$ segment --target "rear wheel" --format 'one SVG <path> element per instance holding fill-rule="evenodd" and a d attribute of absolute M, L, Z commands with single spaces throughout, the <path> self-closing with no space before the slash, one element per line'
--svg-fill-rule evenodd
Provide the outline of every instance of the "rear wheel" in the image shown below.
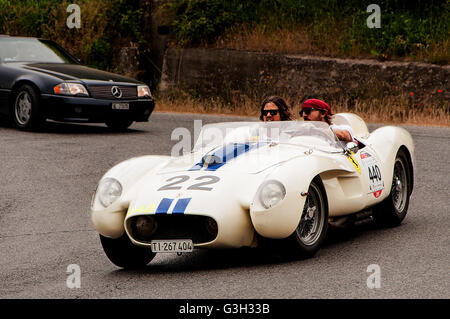
<path fill-rule="evenodd" d="M 326 236 L 328 225 L 328 208 L 326 196 L 322 182 L 318 176 L 311 183 L 309 187 L 307 196 L 300 221 L 294 232 L 289 238 L 290 241 L 294 243 L 295 248 L 302 256 L 309 257 L 313 256 L 318 251 Z"/>
<path fill-rule="evenodd" d="M 133 244 L 125 233 L 119 238 L 113 239 L 100 235 L 101 243 L 106 254 L 110 261 L 114 264 L 119 267 L 126 268 L 140 268 L 145 266 L 154 258 L 156 254 L 151 251 L 151 249 L 140 247 Z"/>
<path fill-rule="evenodd" d="M 14 124 L 16 127 L 22 130 L 36 130 L 45 120 L 40 111 L 40 104 L 39 95 L 37 91 L 32 86 L 28 85 L 23 85 L 15 92 L 12 103 L 11 110 L 10 114 Z"/>
<path fill-rule="evenodd" d="M 412 183 L 411 178 L 410 166 L 404 151 L 400 149 L 397 154 L 394 165 L 393 179 L 389 196 L 381 203 L 374 207 L 373 212 L 373 216 L 376 223 L 381 226 L 386 226 L 390 227 L 399 225 L 405 217 L 408 209 Z"/>

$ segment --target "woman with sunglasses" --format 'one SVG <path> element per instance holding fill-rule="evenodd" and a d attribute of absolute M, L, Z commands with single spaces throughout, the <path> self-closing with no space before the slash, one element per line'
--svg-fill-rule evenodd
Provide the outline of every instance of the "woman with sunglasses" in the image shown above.
<path fill-rule="evenodd" d="M 353 137 L 353 131 L 351 127 L 346 125 L 336 125 L 332 124 L 332 114 L 330 105 L 320 100 L 316 99 L 309 99 L 304 101 L 300 112 L 300 116 L 306 121 L 320 121 L 327 122 L 337 137 L 340 141 L 349 142 L 354 142 L 358 144 L 356 140 Z"/>
<path fill-rule="evenodd" d="M 260 121 L 286 121 L 294 119 L 291 113 L 290 109 L 284 99 L 278 96 L 269 96 L 263 101 L 261 105 L 260 116 Z"/>

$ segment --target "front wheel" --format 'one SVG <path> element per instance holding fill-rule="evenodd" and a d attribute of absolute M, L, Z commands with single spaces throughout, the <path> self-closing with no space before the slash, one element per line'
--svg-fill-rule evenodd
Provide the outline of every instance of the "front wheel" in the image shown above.
<path fill-rule="evenodd" d="M 390 227 L 399 225 L 405 217 L 408 209 L 412 185 L 411 176 L 411 168 L 404 151 L 400 149 L 397 154 L 394 165 L 393 179 L 389 196 L 382 202 L 373 208 L 373 218 L 378 225 Z"/>
<path fill-rule="evenodd" d="M 307 196 L 300 221 L 294 232 L 288 239 L 294 244 L 294 248 L 298 251 L 300 255 L 307 257 L 313 256 L 319 249 L 325 239 L 328 228 L 328 206 L 325 191 L 322 182 L 318 176 L 311 183 L 309 187 Z"/>
<path fill-rule="evenodd" d="M 28 85 L 23 85 L 15 92 L 12 103 L 11 108 L 11 117 L 15 126 L 22 130 L 36 130 L 45 120 L 41 113 L 40 108 L 40 101 L 38 92 L 32 86 Z"/>
<path fill-rule="evenodd" d="M 104 251 L 109 259 L 112 263 L 119 267 L 126 268 L 140 268 L 145 266 L 154 258 L 156 254 L 151 251 L 151 249 L 140 247 L 133 244 L 125 233 L 119 238 L 113 239 L 100 235 L 101 244 L 102 244 Z"/>

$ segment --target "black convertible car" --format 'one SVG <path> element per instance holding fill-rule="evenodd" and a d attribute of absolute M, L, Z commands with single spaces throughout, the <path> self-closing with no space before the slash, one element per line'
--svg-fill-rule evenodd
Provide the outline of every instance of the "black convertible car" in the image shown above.
<path fill-rule="evenodd" d="M 34 38 L 0 36 L 0 114 L 8 115 L 18 129 L 29 130 L 37 129 L 44 120 L 51 119 L 59 121 L 103 123 L 116 130 L 122 130 L 127 128 L 135 121 L 147 121 L 154 108 L 154 102 L 149 87 L 143 83 L 130 78 L 98 70 L 81 65 L 79 61 L 53 41 Z"/>

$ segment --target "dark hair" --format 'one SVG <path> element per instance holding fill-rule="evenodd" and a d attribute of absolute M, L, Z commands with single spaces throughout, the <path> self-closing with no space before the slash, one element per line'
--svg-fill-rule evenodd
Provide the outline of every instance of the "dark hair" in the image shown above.
<path fill-rule="evenodd" d="M 262 122 L 263 118 L 263 112 L 265 105 L 271 102 L 275 104 L 278 107 L 281 121 L 285 121 L 294 119 L 291 113 L 290 108 L 287 104 L 284 99 L 278 96 L 269 96 L 262 101 L 260 112 L 260 119 Z"/>
<path fill-rule="evenodd" d="M 334 114 L 332 114 L 331 112 L 325 115 L 325 121 L 330 125 L 332 125 L 332 121 Z"/>

